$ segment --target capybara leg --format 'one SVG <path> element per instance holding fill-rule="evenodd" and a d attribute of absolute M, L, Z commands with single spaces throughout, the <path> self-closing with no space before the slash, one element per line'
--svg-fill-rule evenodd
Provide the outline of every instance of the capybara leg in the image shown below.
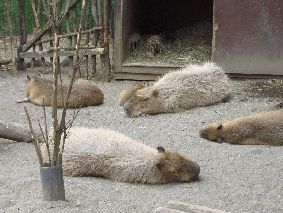
<path fill-rule="evenodd" d="M 30 102 L 30 98 L 24 98 L 24 99 L 17 101 L 17 103 Z"/>

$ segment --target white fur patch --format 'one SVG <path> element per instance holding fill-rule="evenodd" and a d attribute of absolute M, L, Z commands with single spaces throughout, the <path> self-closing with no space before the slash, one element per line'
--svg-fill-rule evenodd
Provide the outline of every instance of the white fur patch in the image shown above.
<path fill-rule="evenodd" d="M 222 68 L 213 63 L 206 63 L 202 65 L 190 65 L 180 70 L 171 72 L 163 76 L 160 80 L 155 83 L 153 87 L 157 90 L 164 101 L 165 106 L 169 108 L 178 108 L 187 109 L 198 106 L 204 106 L 209 105 L 220 102 L 230 93 L 230 84 L 229 79 L 224 72 Z"/>

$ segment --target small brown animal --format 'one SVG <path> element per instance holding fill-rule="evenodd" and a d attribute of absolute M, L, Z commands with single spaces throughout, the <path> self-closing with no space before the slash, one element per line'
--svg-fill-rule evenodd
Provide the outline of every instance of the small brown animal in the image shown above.
<path fill-rule="evenodd" d="M 63 167 L 64 175 L 69 176 L 93 176 L 106 178 L 117 181 L 154 184 L 160 184 L 172 182 L 187 182 L 195 180 L 198 176 L 200 171 L 199 165 L 191 160 L 175 152 L 167 150 L 159 146 L 157 150 L 149 147 L 122 134 L 118 132 L 106 129 L 71 128 L 70 136 L 67 139 L 63 156 Z"/>
<path fill-rule="evenodd" d="M 162 37 L 159 35 L 152 35 L 148 38 L 147 42 L 147 46 L 153 56 L 154 56 L 161 53 L 163 49 L 164 43 L 163 45 Z"/>
<path fill-rule="evenodd" d="M 177 71 L 174 71 L 166 74 L 152 85 L 144 87 L 134 87 L 125 91 L 120 95 L 121 103 L 122 104 L 126 114 L 130 117 L 136 117 L 144 115 L 152 115 L 162 113 L 170 113 L 182 111 L 197 107 L 202 107 L 211 105 L 225 101 L 230 97 L 231 87 L 231 83 L 228 76 L 227 76 L 222 68 L 213 63 L 206 63 L 202 65 L 188 65 L 184 68 Z"/>
<path fill-rule="evenodd" d="M 283 145 L 283 110 L 259 113 L 229 121 L 220 121 L 207 125 L 200 129 L 200 136 L 209 140 L 213 141 L 224 142 L 232 144 L 253 145 L 268 145 L 279 146 Z"/>
<path fill-rule="evenodd" d="M 72 90 L 70 96 L 69 101 L 68 108 L 76 108 L 90 106 L 95 106 L 99 105 L 103 103 L 104 96 L 101 90 L 96 86 L 86 80 L 79 79 L 74 82 Z M 28 82 L 26 85 L 26 98 L 17 103 L 26 102 L 32 102 L 35 104 L 40 105 L 51 106 L 52 104 L 53 85 L 53 81 L 38 76 L 28 77 Z M 64 106 L 64 103 L 62 99 L 62 91 L 63 95 L 65 101 L 68 89 L 68 85 L 63 85 L 62 88 L 58 88 L 57 102 L 57 106 L 60 108 Z"/>
<path fill-rule="evenodd" d="M 130 35 L 129 40 L 129 49 L 130 51 L 134 51 L 138 46 L 140 42 L 142 37 L 141 36 L 139 33 L 132 33 L 134 34 Z"/>

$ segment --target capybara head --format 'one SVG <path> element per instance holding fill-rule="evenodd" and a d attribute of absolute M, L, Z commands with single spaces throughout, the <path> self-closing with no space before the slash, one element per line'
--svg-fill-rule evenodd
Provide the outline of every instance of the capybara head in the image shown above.
<path fill-rule="evenodd" d="M 118 103 L 120 106 L 124 106 L 125 103 L 131 99 L 135 92 L 139 90 L 144 88 L 145 86 L 145 84 L 141 83 L 137 83 L 135 84 L 130 88 L 124 90 L 124 92 L 123 90 L 119 96 Z"/>
<path fill-rule="evenodd" d="M 158 91 L 153 88 L 152 86 L 149 86 L 142 89 L 136 91 L 132 96 L 124 105 L 124 109 L 126 114 L 130 117 L 136 117 L 147 114 L 155 114 L 160 111 L 160 109 L 162 106 L 159 95 Z"/>
<path fill-rule="evenodd" d="M 222 123 L 223 122 L 216 122 L 205 126 L 200 129 L 199 133 L 202 138 L 205 138 L 212 141 L 216 141 L 220 143 L 224 142 L 223 141 L 223 137 L 222 135 L 224 127 Z"/>
<path fill-rule="evenodd" d="M 174 152 L 168 151 L 164 151 L 166 150 L 162 147 L 158 147 L 157 149 L 159 154 L 163 155 L 160 160 L 160 162 L 156 165 L 157 167 L 160 171 L 166 182 L 186 182 L 196 180 L 200 172 L 200 168 L 198 164 Z"/>

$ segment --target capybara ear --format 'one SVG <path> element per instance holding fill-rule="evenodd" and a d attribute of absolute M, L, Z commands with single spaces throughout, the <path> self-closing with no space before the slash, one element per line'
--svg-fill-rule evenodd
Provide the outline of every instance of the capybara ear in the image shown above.
<path fill-rule="evenodd" d="M 144 100 L 148 99 L 148 98 L 152 97 L 153 93 L 153 89 L 149 87 L 146 87 L 146 88 L 139 90 L 136 92 L 136 95 L 140 98 Z"/>
<path fill-rule="evenodd" d="M 222 124 L 218 126 L 217 129 L 218 130 L 219 130 L 223 129 L 223 125 Z"/>
<path fill-rule="evenodd" d="M 158 153 L 165 153 L 165 149 L 163 147 L 159 146 L 157 147 Z"/>
<path fill-rule="evenodd" d="M 27 78 L 30 82 L 31 79 L 32 78 L 28 75 L 27 74 Z"/>

